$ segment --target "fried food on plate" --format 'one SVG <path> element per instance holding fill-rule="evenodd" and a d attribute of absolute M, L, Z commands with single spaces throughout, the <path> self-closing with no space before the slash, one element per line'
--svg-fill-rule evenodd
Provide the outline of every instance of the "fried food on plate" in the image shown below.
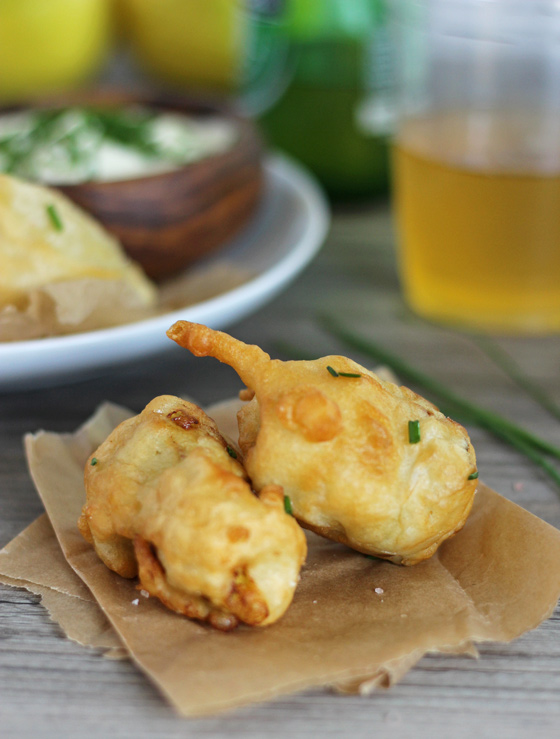
<path fill-rule="evenodd" d="M 29 183 L 14 177 L 0 174 L 0 308 L 10 305 L 18 309 L 25 308 L 31 292 L 45 286 L 74 280 L 93 279 L 104 281 L 119 281 L 135 298 L 139 305 L 151 305 L 155 303 L 156 295 L 155 289 L 140 269 L 125 256 L 117 240 L 88 215 L 57 190 Z"/>
<path fill-rule="evenodd" d="M 149 403 L 142 413 L 120 424 L 92 455 L 85 467 L 86 502 L 79 523 L 80 530 L 107 566 L 124 577 L 133 578 L 138 574 L 141 587 L 160 599 L 166 606 L 191 618 L 205 621 L 222 630 L 232 629 L 240 622 L 257 626 L 268 625 L 280 618 L 291 602 L 306 553 L 305 536 L 295 520 L 285 512 L 283 493 L 275 486 L 264 486 L 259 497 L 253 494 L 235 451 L 220 433 L 215 423 L 196 405 L 172 396 L 160 396 Z"/>
<path fill-rule="evenodd" d="M 410 566 L 431 556 L 444 540 L 461 529 L 471 509 L 477 483 L 475 454 L 465 429 L 439 412 L 435 406 L 411 390 L 382 380 L 356 362 L 341 356 L 330 356 L 314 361 L 274 361 L 258 347 L 247 345 L 228 335 L 197 324 L 179 321 L 170 328 L 168 336 L 197 356 L 212 356 L 234 368 L 254 398 L 238 413 L 239 439 L 246 469 L 257 491 L 271 484 L 281 486 L 291 502 L 294 515 L 304 527 L 365 553 Z"/>

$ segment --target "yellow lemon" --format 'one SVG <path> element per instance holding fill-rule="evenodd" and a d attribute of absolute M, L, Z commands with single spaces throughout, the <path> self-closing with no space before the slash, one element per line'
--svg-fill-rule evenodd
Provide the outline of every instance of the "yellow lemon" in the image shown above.
<path fill-rule="evenodd" d="M 233 0 L 133 0 L 119 0 L 119 8 L 126 32 L 139 61 L 148 70 L 170 83 L 197 88 L 225 91 L 234 88 L 239 75 L 244 39 L 244 21 L 243 4 Z"/>
<path fill-rule="evenodd" d="M 97 70 L 104 59 L 110 42 L 111 28 L 112 0 L 0 0 L 0 101 L 16 101 L 33 95 L 66 90 L 76 86 Z"/>

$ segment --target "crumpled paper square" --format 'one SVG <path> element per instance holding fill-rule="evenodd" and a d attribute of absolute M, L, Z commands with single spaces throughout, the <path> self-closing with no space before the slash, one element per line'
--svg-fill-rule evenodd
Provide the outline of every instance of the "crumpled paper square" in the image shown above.
<path fill-rule="evenodd" d="M 264 630 L 242 626 L 232 633 L 220 633 L 169 611 L 156 599 L 143 597 L 133 581 L 124 580 L 104 566 L 75 527 L 84 499 L 83 467 L 88 456 L 129 411 L 107 403 L 77 433 L 62 435 L 41 431 L 26 438 L 27 464 L 47 512 L 1 552 L 0 580 L 40 593 L 47 608 L 69 637 L 88 645 L 103 647 L 111 657 L 121 655 L 123 649 L 183 716 L 205 715 L 320 685 L 363 694 L 399 679 L 427 651 L 476 654 L 476 642 L 512 640 L 550 616 L 560 595 L 560 532 L 481 484 L 468 522 L 461 532 L 443 544 L 431 559 L 408 569 L 368 557 L 308 533 L 309 553 L 294 600 L 284 618 Z M 208 409 L 226 435 L 234 435 L 237 400 Z"/>

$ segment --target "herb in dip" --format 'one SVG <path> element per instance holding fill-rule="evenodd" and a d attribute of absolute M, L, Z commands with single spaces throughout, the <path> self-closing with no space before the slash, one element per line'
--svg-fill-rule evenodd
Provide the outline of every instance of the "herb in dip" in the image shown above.
<path fill-rule="evenodd" d="M 112 108 L 102 109 L 73 107 L 7 114 L 0 117 L 0 171 L 46 184 L 69 184 L 86 181 L 112 181 L 140 177 L 172 170 L 188 163 L 225 151 L 233 145 L 237 134 L 234 123 L 218 116 L 189 116 L 173 112 L 160 112 L 143 108 Z"/>

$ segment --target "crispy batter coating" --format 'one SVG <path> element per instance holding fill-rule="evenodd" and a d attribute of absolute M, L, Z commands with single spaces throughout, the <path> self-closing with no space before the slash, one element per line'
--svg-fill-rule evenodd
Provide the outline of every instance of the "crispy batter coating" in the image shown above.
<path fill-rule="evenodd" d="M 240 446 L 245 456 L 245 466 L 256 491 L 270 484 L 279 484 L 290 499 L 294 515 L 303 526 L 357 550 L 409 566 L 430 557 L 443 541 L 461 529 L 470 511 L 476 489 L 476 480 L 468 479 L 476 470 L 475 454 L 465 429 L 439 412 L 434 405 L 407 388 L 388 383 L 347 357 L 331 356 L 313 361 L 274 361 L 257 346 L 249 346 L 227 335 L 197 324 L 180 321 L 169 329 L 168 336 L 197 356 L 212 356 L 233 367 L 254 396 L 238 414 Z M 409 421 L 416 422 L 421 439 L 414 444 L 409 438 Z"/>
<path fill-rule="evenodd" d="M 56 189 L 34 184 L 9 175 L 0 174 L 0 290 L 0 308 L 9 305 L 21 308 L 26 305 L 30 291 L 43 286 L 74 280 L 89 278 L 105 281 L 118 281 L 136 296 L 139 304 L 147 306 L 156 304 L 156 290 L 137 265 L 127 258 L 117 240 L 92 218 Z M 61 225 L 55 228 L 48 213 L 56 213 Z"/>
<path fill-rule="evenodd" d="M 120 424 L 87 461 L 85 471 L 86 501 L 78 526 L 85 538 L 93 544 L 99 556 L 110 569 L 129 579 L 139 575 L 140 587 L 157 597 L 168 607 L 191 618 L 208 621 L 217 628 L 228 631 L 240 622 L 262 626 L 273 623 L 284 613 L 292 600 L 306 552 L 305 536 L 295 520 L 285 512 L 282 490 L 266 485 L 258 497 L 252 492 L 241 464 L 213 421 L 198 406 L 172 396 L 161 396 L 150 402 L 142 413 Z"/>

